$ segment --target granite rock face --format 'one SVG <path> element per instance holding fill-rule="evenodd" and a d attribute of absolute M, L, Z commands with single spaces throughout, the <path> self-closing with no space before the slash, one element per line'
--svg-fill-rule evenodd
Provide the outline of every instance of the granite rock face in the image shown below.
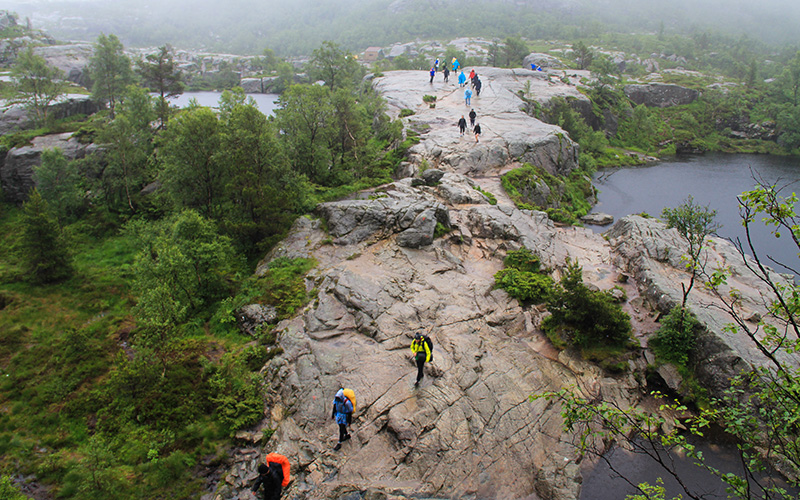
<path fill-rule="evenodd" d="M 438 73 L 432 86 L 425 71 L 393 71 L 374 79 L 373 86 L 387 99 L 390 114 L 399 115 L 401 109 L 411 109 L 416 113 L 406 119 L 409 128 L 419 131 L 421 142 L 410 149 L 412 162 L 418 165 L 425 161 L 433 167 L 474 177 L 484 176 L 515 162 L 527 162 L 537 165 L 556 175 L 566 175 L 578 166 L 578 147 L 559 127 L 547 124 L 527 115 L 523 110 L 525 103 L 518 93 L 523 91 L 526 81 L 537 100 L 547 101 L 556 96 L 580 96 L 576 89 L 557 80 L 549 82 L 548 73 L 521 69 L 506 69 L 478 67 L 476 71 L 483 84 L 480 96 L 473 96 L 471 106 L 465 106 L 464 89 L 457 84 L 457 75 L 452 75 L 447 84 Z M 472 133 L 461 137 L 456 124 L 462 115 L 467 116 L 472 108 L 476 111 L 482 134 L 477 143 Z M 435 109 L 422 102 L 423 95 L 433 95 L 437 97 Z"/>
<path fill-rule="evenodd" d="M 36 183 L 34 172 L 34 168 L 41 165 L 41 154 L 46 149 L 60 149 L 68 159 L 72 160 L 85 157 L 87 153 L 93 150 L 95 146 L 82 144 L 75 139 L 71 137 L 71 133 L 58 134 L 38 137 L 32 140 L 32 145 L 12 149 L 8 152 L 0 166 L 0 185 L 7 200 L 16 203 L 21 203 L 26 200 L 31 189 L 35 187 Z"/>
<path fill-rule="evenodd" d="M 643 104 L 649 107 L 657 107 L 661 108 L 682 105 L 690 104 L 699 98 L 700 93 L 696 90 L 669 84 L 651 83 L 653 84 L 633 84 L 624 86 L 624 94 L 636 104 Z"/>

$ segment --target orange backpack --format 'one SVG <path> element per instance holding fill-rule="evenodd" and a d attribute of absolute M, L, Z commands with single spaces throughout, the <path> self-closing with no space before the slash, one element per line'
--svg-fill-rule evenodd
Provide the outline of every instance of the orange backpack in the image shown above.
<path fill-rule="evenodd" d="M 281 454 L 275 453 L 269 453 L 264 460 L 267 465 L 270 463 L 277 463 L 281 465 L 283 473 L 283 480 L 281 486 L 285 487 L 289 484 L 290 480 L 290 464 L 287 458 Z"/>

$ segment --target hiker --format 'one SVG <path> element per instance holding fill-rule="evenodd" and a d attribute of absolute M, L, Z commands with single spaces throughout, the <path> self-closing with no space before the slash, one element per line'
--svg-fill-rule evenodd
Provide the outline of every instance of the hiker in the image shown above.
<path fill-rule="evenodd" d="M 470 127 L 474 127 L 477 114 L 476 113 L 473 108 L 468 115 L 470 119 Z"/>
<path fill-rule="evenodd" d="M 265 462 L 258 465 L 258 476 L 251 490 L 255 493 L 259 487 L 263 487 L 263 500 L 279 500 L 283 489 L 290 483 L 290 465 L 288 460 L 285 456 L 275 453 L 270 453 L 265 458 Z"/>
<path fill-rule="evenodd" d="M 430 82 L 432 85 L 435 74 L 435 69 L 433 66 L 430 71 Z"/>
<path fill-rule="evenodd" d="M 334 448 L 334 450 L 339 450 L 343 442 L 351 438 L 351 437 L 347 430 L 347 426 L 351 424 L 353 410 L 354 410 L 352 402 L 344 394 L 344 390 L 342 387 L 336 394 L 333 403 L 332 419 L 335 419 L 339 429 L 339 436 L 337 444 Z"/>
<path fill-rule="evenodd" d="M 449 76 L 450 72 L 446 65 L 443 71 L 444 77 L 444 81 L 446 84 L 449 80 Z"/>
<path fill-rule="evenodd" d="M 434 67 L 436 70 L 437 72 L 439 68 L 439 60 L 437 57 L 435 60 Z"/>
<path fill-rule="evenodd" d="M 467 88 L 464 95 L 466 104 L 468 106 L 470 106 L 471 99 L 472 95 L 472 91 L 468 88 Z"/>
<path fill-rule="evenodd" d="M 454 72 L 458 71 L 460 64 L 456 57 L 453 57 L 452 62 L 453 70 Z"/>
<path fill-rule="evenodd" d="M 480 79 L 476 76 L 474 83 L 475 88 L 476 92 L 476 96 L 480 96 L 481 89 L 482 87 L 482 83 Z"/>
<path fill-rule="evenodd" d="M 418 369 L 416 381 L 414 385 L 417 388 L 424 375 L 424 366 L 425 362 L 431 361 L 432 357 L 431 344 L 430 339 L 420 333 L 416 333 L 411 345 L 411 349 Z"/>
<path fill-rule="evenodd" d="M 474 69 L 472 69 L 469 75 L 469 80 L 474 82 L 474 77 L 475 79 L 476 74 Z"/>
<path fill-rule="evenodd" d="M 466 82 L 466 77 L 463 71 L 461 71 L 460 75 L 459 73 L 458 81 L 459 85 L 463 87 Z"/>
<path fill-rule="evenodd" d="M 480 137 L 482 131 L 481 130 L 480 124 L 478 124 L 476 123 L 473 130 L 475 137 L 476 143 L 479 142 L 479 135 Z"/>
<path fill-rule="evenodd" d="M 458 122 L 458 126 L 460 131 L 460 135 L 463 136 L 465 132 L 467 127 L 466 120 L 463 115 L 462 115 L 459 121 Z M 472 117 L 472 113 L 471 112 L 470 117 Z"/>

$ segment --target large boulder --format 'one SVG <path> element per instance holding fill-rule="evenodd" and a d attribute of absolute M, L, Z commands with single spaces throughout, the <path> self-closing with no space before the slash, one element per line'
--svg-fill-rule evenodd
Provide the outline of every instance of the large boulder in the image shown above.
<path fill-rule="evenodd" d="M 76 94 L 71 94 L 62 97 L 48 108 L 49 115 L 56 119 L 60 119 L 78 115 L 91 115 L 102 109 L 102 106 L 88 96 Z M 36 123 L 30 119 L 29 113 L 25 106 L 20 104 L 6 104 L 0 104 L 0 135 L 18 131 L 31 129 L 36 127 Z"/>
<path fill-rule="evenodd" d="M 93 54 L 93 46 L 87 43 L 79 44 L 59 45 L 36 47 L 34 53 L 44 58 L 50 65 L 60 69 L 68 80 L 82 86 L 87 86 L 91 83 L 86 69 Z"/>
<path fill-rule="evenodd" d="M 41 154 L 46 149 L 60 149 L 66 158 L 72 160 L 85 157 L 87 153 L 94 149 L 94 145 L 86 145 L 79 142 L 68 133 L 62 133 L 34 138 L 31 145 L 10 149 L 0 167 L 0 185 L 6 200 L 17 203 L 23 203 L 27 198 L 29 193 L 36 185 L 34 169 L 41 164 Z"/>
<path fill-rule="evenodd" d="M 532 64 L 547 69 L 562 69 L 566 66 L 557 58 L 548 54 L 540 53 L 531 53 L 523 59 L 523 68 L 530 68 Z"/>
<path fill-rule="evenodd" d="M 630 100 L 637 104 L 643 104 L 649 107 L 657 107 L 661 108 L 682 105 L 690 104 L 696 100 L 700 95 L 699 91 L 671 84 L 651 83 L 653 84 L 632 84 L 624 86 L 624 93 Z"/>

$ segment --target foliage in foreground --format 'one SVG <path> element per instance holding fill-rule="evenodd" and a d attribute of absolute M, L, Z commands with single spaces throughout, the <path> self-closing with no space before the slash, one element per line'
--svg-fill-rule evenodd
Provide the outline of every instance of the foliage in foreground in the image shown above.
<path fill-rule="evenodd" d="M 518 250 L 509 252 L 504 260 L 505 269 L 498 271 L 495 275 L 495 287 L 505 290 L 508 294 L 521 302 L 537 304 L 545 302 L 548 298 L 553 286 L 553 280 L 541 267 L 540 259 L 528 249 L 524 247 Z"/>

